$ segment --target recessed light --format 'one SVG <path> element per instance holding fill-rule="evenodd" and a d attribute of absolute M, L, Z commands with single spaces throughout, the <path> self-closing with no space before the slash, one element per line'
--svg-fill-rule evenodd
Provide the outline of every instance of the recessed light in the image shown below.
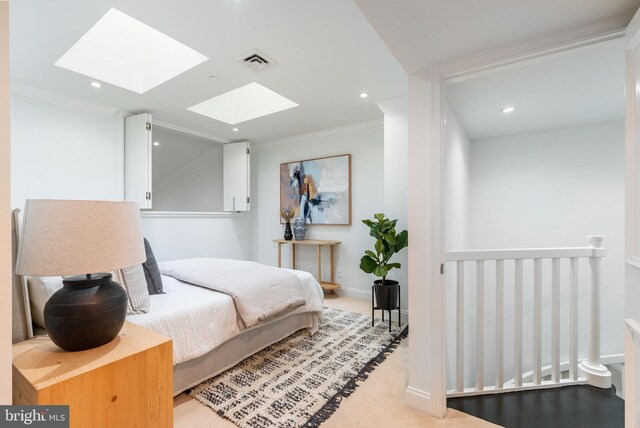
<path fill-rule="evenodd" d="M 501 109 L 502 113 L 511 113 L 515 111 L 516 109 L 516 107 L 514 106 L 508 106 Z"/>
<path fill-rule="evenodd" d="M 368 93 L 364 92 L 360 94 L 360 98 L 366 98 L 368 97 Z"/>
<path fill-rule="evenodd" d="M 55 62 L 56 66 L 141 94 L 208 60 L 205 56 L 178 41 L 112 7 L 63 55 Z"/>
<path fill-rule="evenodd" d="M 158 146 L 161 144 L 157 141 L 154 141 L 153 144 L 153 146 Z"/>
<path fill-rule="evenodd" d="M 239 130 L 239 129 L 235 127 L 232 129 L 234 132 L 238 132 Z"/>
<path fill-rule="evenodd" d="M 233 125 L 267 115 L 298 106 L 298 104 L 275 92 L 255 82 L 253 82 L 187 108 L 187 110 Z"/>
<path fill-rule="evenodd" d="M 91 81 L 93 82 L 90 82 L 90 85 L 95 88 L 101 88 L 102 86 L 99 82 L 95 81 Z"/>

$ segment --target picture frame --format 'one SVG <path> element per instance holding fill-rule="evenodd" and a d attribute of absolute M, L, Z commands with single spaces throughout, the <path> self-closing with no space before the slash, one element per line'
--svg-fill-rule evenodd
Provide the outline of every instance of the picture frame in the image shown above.
<path fill-rule="evenodd" d="M 351 154 L 346 154 L 288 162 L 280 164 L 280 208 L 284 210 L 295 210 L 295 217 L 305 217 L 307 225 L 351 225 Z"/>

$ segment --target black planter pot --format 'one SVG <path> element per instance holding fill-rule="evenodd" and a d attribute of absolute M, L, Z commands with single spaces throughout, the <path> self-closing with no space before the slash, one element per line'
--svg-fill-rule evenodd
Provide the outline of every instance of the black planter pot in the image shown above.
<path fill-rule="evenodd" d="M 397 309 L 399 306 L 399 296 L 400 286 L 398 281 L 390 280 L 385 280 L 382 286 L 382 280 L 374 280 L 374 289 L 377 309 L 390 310 Z"/>
<path fill-rule="evenodd" d="M 94 348 L 110 342 L 120 331 L 124 323 L 127 311 L 128 298 L 124 288 L 112 280 L 112 275 L 107 273 L 93 274 L 89 279 L 85 276 L 75 276 L 63 280 L 63 288 L 54 293 L 47 302 L 44 309 L 44 321 L 47 332 L 51 340 L 61 348 L 67 351 L 79 351 Z"/>
<path fill-rule="evenodd" d="M 285 226 L 284 239 L 288 241 L 293 239 L 293 236 L 290 222 L 286 222 Z"/>

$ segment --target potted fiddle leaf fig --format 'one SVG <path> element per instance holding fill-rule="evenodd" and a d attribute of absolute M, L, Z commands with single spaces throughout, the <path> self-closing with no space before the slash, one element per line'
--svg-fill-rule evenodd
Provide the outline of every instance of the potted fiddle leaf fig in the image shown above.
<path fill-rule="evenodd" d="M 361 221 L 369 227 L 371 236 L 375 239 L 374 250 L 366 250 L 360 262 L 360 268 L 366 273 L 372 274 L 380 279 L 374 281 L 374 290 L 378 309 L 388 310 L 397 308 L 399 304 L 399 285 L 398 281 L 385 279 L 392 269 L 401 268 L 401 264 L 396 262 L 391 262 L 391 258 L 397 253 L 408 246 L 408 234 L 407 229 L 397 233 L 395 228 L 398 220 L 390 220 L 382 213 L 376 213 L 373 220 L 367 219 Z"/>

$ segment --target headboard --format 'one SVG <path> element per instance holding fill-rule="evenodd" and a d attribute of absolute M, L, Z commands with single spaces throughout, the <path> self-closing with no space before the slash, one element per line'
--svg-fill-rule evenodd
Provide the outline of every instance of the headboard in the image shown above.
<path fill-rule="evenodd" d="M 14 343 L 26 340 L 33 337 L 33 327 L 31 315 L 27 284 L 25 277 L 15 274 L 16 263 L 21 230 L 21 218 L 19 209 L 14 209 L 11 222 L 12 234 L 12 239 L 11 243 L 12 247 L 12 342 Z"/>

